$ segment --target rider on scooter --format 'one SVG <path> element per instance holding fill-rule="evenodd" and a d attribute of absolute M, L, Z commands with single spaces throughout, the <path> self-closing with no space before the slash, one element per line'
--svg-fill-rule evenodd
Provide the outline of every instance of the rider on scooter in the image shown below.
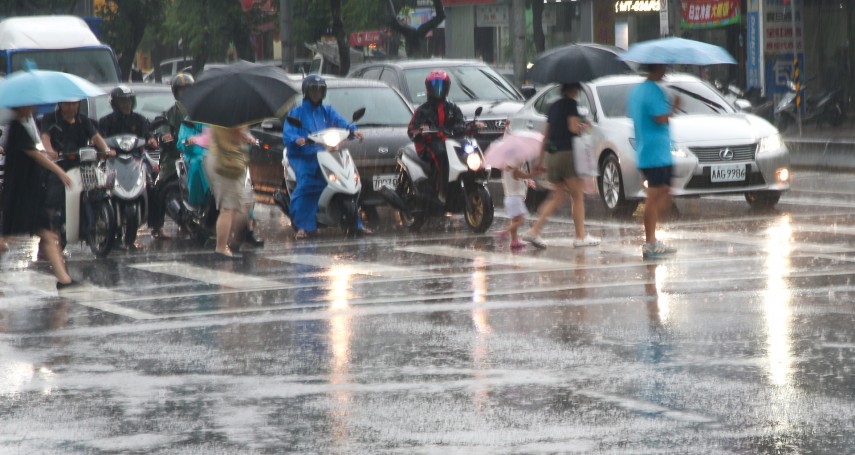
<path fill-rule="evenodd" d="M 156 140 L 152 136 L 150 132 L 150 123 L 144 116 L 132 111 L 136 106 L 136 96 L 132 89 L 121 84 L 110 92 L 110 102 L 113 112 L 103 117 L 99 121 L 99 129 L 103 137 L 107 138 L 121 134 L 132 134 L 138 137 L 145 138 L 148 145 L 152 148 L 156 148 L 158 144 Z"/>
<path fill-rule="evenodd" d="M 307 138 L 311 133 L 332 127 L 349 129 L 353 137 L 363 139 L 362 133 L 356 130 L 356 126 L 352 125 L 329 105 L 321 104 L 327 92 L 326 82 L 321 76 L 312 74 L 306 77 L 302 84 L 303 102 L 289 111 L 288 116 L 299 119 L 303 126 L 297 127 L 285 121 L 283 128 L 283 139 L 287 152 L 287 157 L 296 175 L 296 187 L 291 197 L 290 217 L 296 231 L 295 239 L 306 239 L 317 230 L 317 214 L 319 199 L 327 183 L 319 166 L 316 154 L 323 149 L 322 145 L 308 142 Z M 359 220 L 358 228 L 361 233 L 368 233 Z"/>
<path fill-rule="evenodd" d="M 421 159 L 431 164 L 434 172 L 428 179 L 428 188 L 423 188 L 433 194 L 438 195 L 444 194 L 444 183 L 448 178 L 448 167 L 447 156 L 445 152 L 444 142 L 448 136 L 458 136 L 463 134 L 466 129 L 465 117 L 459 107 L 452 102 L 447 100 L 451 85 L 451 79 L 445 71 L 439 70 L 431 70 L 424 81 L 428 100 L 417 108 L 408 127 L 408 135 L 413 141 Z M 438 131 L 429 133 L 425 131 Z"/>
<path fill-rule="evenodd" d="M 45 114 L 41 121 L 41 140 L 48 158 L 54 161 L 64 170 L 68 170 L 78 164 L 66 159 L 66 154 L 75 153 L 81 148 L 85 147 L 91 143 L 100 151 L 104 152 L 108 157 L 114 157 L 117 152 L 109 149 L 103 138 L 98 132 L 92 120 L 88 117 L 79 113 L 80 100 L 68 100 L 57 104 L 55 111 Z M 55 215 L 65 209 L 65 186 L 52 172 L 44 175 L 45 203 L 51 217 L 52 228 L 59 229 L 59 221 Z"/>

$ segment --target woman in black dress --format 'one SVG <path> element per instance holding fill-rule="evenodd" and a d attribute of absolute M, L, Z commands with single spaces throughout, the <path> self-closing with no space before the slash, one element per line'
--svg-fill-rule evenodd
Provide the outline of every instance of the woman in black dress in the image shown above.
<path fill-rule="evenodd" d="M 57 279 L 57 289 L 63 289 L 75 283 L 67 271 L 61 252 L 58 234 L 50 230 L 47 216 L 43 206 L 43 190 L 41 186 L 40 166 L 54 172 L 67 187 L 71 184 L 71 180 L 61 168 L 37 150 L 35 140 L 28 130 L 27 123 L 33 121 L 34 106 L 12 108 L 16 117 L 11 121 L 7 130 L 5 181 L 3 199 L 3 218 L 2 233 L 3 237 L 19 235 L 38 235 L 44 248 L 45 253 Z"/>

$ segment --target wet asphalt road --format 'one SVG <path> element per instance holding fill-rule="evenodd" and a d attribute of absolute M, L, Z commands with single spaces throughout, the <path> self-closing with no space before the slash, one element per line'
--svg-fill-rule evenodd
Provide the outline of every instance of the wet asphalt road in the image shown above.
<path fill-rule="evenodd" d="M 774 212 L 753 213 L 740 196 L 681 201 L 661 237 L 680 249 L 673 259 L 645 263 L 640 257 L 640 219 L 610 219 L 589 199 L 589 231 L 605 240 L 599 248 L 573 249 L 568 217 L 556 219 L 544 232 L 550 248 L 513 253 L 492 236 L 506 220 L 500 216 L 486 235 L 469 234 L 458 217 L 437 224 L 415 237 L 387 222 L 374 237 L 348 241 L 329 231 L 316 241 L 294 244 L 286 220 L 271 207 L 259 208 L 260 231 L 269 243 L 236 262 L 215 261 L 212 248 L 200 249 L 185 240 L 154 242 L 144 235 L 141 249 L 96 260 L 81 246 L 70 247 L 70 273 L 87 284 L 74 292 L 57 295 L 46 264 L 31 261 L 35 242 L 19 240 L 0 260 L 0 454 L 111 454 L 390 453 L 821 454 L 855 453 L 855 245 L 855 175 L 799 171 L 794 188 Z"/>

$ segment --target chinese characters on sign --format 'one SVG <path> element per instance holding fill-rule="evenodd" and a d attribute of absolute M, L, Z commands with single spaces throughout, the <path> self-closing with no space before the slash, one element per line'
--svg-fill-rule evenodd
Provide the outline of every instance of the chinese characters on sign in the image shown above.
<path fill-rule="evenodd" d="M 683 0 L 681 4 L 681 26 L 684 28 L 694 28 L 694 29 L 718 27 L 740 22 L 740 0 Z"/>

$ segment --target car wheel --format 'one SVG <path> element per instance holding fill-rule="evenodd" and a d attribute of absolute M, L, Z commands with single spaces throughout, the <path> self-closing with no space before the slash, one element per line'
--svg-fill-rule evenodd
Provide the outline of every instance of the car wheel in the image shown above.
<path fill-rule="evenodd" d="M 751 192 L 746 192 L 744 196 L 751 208 L 757 210 L 768 210 L 774 208 L 779 201 L 782 193 L 778 191 L 753 191 Z"/>
<path fill-rule="evenodd" d="M 639 201 L 635 200 L 627 200 L 625 196 L 625 191 L 620 164 L 616 157 L 610 154 L 603 161 L 600 166 L 600 175 L 597 179 L 601 198 L 607 210 L 613 215 L 624 215 L 633 213 L 638 205 Z"/>

